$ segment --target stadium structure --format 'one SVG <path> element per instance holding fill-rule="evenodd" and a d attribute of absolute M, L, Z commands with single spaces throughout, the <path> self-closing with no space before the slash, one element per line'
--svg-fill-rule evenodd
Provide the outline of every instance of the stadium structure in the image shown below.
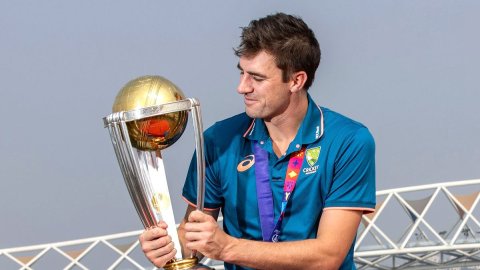
<path fill-rule="evenodd" d="M 354 257 L 357 269 L 480 269 L 480 207 L 478 206 L 480 198 L 480 179 L 476 179 L 401 188 L 378 191 L 376 211 L 363 217 L 358 231 Z M 24 270 L 47 269 L 155 269 L 146 259 L 141 250 L 137 239 L 142 230 L 49 244 L 0 249 L 0 269 L 20 269 Z M 223 269 L 223 262 L 206 259 L 204 263 L 215 269 Z"/>

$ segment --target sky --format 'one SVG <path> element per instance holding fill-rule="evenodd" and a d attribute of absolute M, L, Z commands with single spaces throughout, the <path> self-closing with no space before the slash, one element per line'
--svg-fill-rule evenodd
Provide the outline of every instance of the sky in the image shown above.
<path fill-rule="evenodd" d="M 322 51 L 322 60 L 310 93 L 318 103 L 363 123 L 371 130 L 376 142 L 377 190 L 480 178 L 480 88 L 479 84 L 480 40 L 478 33 L 480 2 L 471 0 L 381 1 L 300 1 L 183 1 L 126 1 L 0 0 L 0 147 L 0 248 L 64 241 L 141 229 L 142 225 L 129 198 L 107 131 L 103 126 L 102 118 L 110 113 L 114 98 L 125 83 L 141 75 L 161 75 L 175 83 L 187 96 L 199 98 L 205 128 L 217 121 L 243 111 L 243 99 L 235 92 L 239 80 L 238 61 L 232 50 L 238 45 L 241 28 L 251 20 L 279 11 L 302 17 L 317 35 Z M 186 206 L 179 195 L 194 146 L 191 121 L 182 138 L 164 152 L 168 180 L 177 221 L 182 218 Z"/>

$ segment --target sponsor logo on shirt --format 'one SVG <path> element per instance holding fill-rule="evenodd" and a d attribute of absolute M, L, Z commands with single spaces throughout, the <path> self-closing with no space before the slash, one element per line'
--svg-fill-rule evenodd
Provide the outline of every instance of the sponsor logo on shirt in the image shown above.
<path fill-rule="evenodd" d="M 320 146 L 309 149 L 307 149 L 305 153 L 306 160 L 309 166 L 309 167 L 303 169 L 303 172 L 308 175 L 309 174 L 316 173 L 316 172 L 319 167 L 319 165 L 315 165 L 317 162 L 321 151 L 321 147 Z"/>
<path fill-rule="evenodd" d="M 245 157 L 244 158 L 242 161 L 241 160 L 237 166 L 237 171 L 239 172 L 243 172 L 251 168 L 255 163 L 255 159 L 254 155 L 249 155 Z"/>

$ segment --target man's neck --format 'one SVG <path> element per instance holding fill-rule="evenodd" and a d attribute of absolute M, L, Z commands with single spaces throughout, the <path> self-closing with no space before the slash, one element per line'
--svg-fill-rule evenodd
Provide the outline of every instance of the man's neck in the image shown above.
<path fill-rule="evenodd" d="M 279 157 L 285 154 L 290 144 L 294 139 L 306 114 L 308 106 L 308 98 L 306 92 L 303 92 L 293 96 L 289 106 L 283 113 L 269 120 L 265 120 L 265 124 L 268 130 L 273 145 L 273 149 L 276 155 Z"/>

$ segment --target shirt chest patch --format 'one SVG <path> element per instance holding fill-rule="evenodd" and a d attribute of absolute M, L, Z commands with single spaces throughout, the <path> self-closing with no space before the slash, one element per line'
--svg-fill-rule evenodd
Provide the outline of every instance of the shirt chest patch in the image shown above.
<path fill-rule="evenodd" d="M 306 175 L 316 173 L 319 167 L 320 166 L 316 164 L 319 158 L 321 151 L 321 147 L 319 146 L 317 147 L 311 148 L 306 150 L 305 154 L 305 158 L 309 167 L 307 167 L 303 168 L 303 171 Z"/>

